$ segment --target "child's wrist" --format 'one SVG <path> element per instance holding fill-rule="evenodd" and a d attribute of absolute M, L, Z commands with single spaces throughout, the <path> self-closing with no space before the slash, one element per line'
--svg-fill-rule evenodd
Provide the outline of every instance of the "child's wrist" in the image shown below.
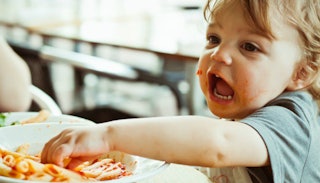
<path fill-rule="evenodd" d="M 115 132 L 115 128 L 111 125 L 105 125 L 104 128 L 102 136 L 103 136 L 103 142 L 105 146 L 106 148 L 107 146 L 108 151 L 112 151 L 116 150 L 116 147 L 114 143 L 113 144 L 113 139 L 116 139 L 114 138 Z"/>

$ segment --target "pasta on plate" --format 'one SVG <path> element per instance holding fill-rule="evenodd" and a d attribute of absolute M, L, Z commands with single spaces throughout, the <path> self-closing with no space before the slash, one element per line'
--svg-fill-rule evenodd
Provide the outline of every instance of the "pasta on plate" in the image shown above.
<path fill-rule="evenodd" d="M 25 154 L 27 146 L 28 145 L 22 145 L 17 148 L 17 151 L 12 151 L 0 149 L 0 175 L 3 176 L 23 180 L 35 181 L 56 182 L 92 182 L 96 181 L 117 179 L 126 176 L 132 175 L 132 172 L 128 170 L 122 162 L 116 161 L 108 155 L 103 156 L 98 159 L 91 161 L 85 162 L 74 169 L 73 171 L 62 167 L 57 166 L 53 164 L 44 164 L 40 163 L 40 159 L 39 155 L 31 155 Z"/>
<path fill-rule="evenodd" d="M 95 124 L 93 121 L 76 116 L 64 114 L 60 115 L 52 115 L 49 111 L 45 110 L 41 110 L 37 112 L 8 112 L 0 113 L 0 127 L 4 127 L 22 125 L 38 124 L 45 123 L 57 122 L 66 123 L 80 123 Z"/>
<path fill-rule="evenodd" d="M 31 114 L 19 113 L 9 113 L 5 121 L 6 127 L 0 127 L 0 182 L 13 183 L 24 183 L 40 181 L 43 182 L 80 182 L 87 181 L 92 182 L 125 183 L 130 183 L 139 181 L 155 175 L 169 166 L 167 162 L 137 156 L 116 151 L 110 152 L 93 161 L 84 163 L 74 170 L 69 169 L 52 165 L 45 165 L 40 163 L 41 151 L 45 143 L 65 129 L 70 127 L 81 126 L 95 125 L 95 123 L 77 117 L 64 115 L 58 116 L 49 116 L 47 120 L 42 122 L 35 122 L 18 125 L 10 125 L 12 121 L 23 121 L 32 117 L 36 117 L 40 114 L 36 112 Z M 66 158 L 64 162 L 67 166 L 69 158 Z M 22 169 L 27 167 L 29 169 Z M 20 163 L 23 160 L 27 160 Z M 7 157 L 4 156 L 11 155 Z M 14 162 L 19 162 L 18 164 Z"/>

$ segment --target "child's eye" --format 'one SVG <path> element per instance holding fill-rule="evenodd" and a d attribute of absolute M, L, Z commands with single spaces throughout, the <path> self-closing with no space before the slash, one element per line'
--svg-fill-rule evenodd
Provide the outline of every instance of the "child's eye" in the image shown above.
<path fill-rule="evenodd" d="M 255 52 L 260 50 L 258 47 L 251 43 L 244 43 L 242 46 L 242 48 L 246 50 L 247 51 L 251 52 Z"/>
<path fill-rule="evenodd" d="M 211 35 L 207 37 L 207 39 L 209 43 L 210 44 L 211 44 L 215 45 L 220 43 L 220 38 L 214 35 Z"/>

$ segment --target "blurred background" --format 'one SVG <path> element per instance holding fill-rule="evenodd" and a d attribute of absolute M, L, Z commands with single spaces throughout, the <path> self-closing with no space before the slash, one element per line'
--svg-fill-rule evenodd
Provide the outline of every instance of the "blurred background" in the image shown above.
<path fill-rule="evenodd" d="M 205 0 L 0 0 L 0 33 L 10 44 L 13 48 L 27 63 L 31 70 L 33 84 L 46 92 L 54 99 L 65 114 L 71 114 L 84 117 L 99 122 L 129 117 L 164 116 L 170 115 L 191 114 L 209 115 L 197 82 L 196 71 L 198 58 L 205 42 L 205 24 L 202 11 Z"/>

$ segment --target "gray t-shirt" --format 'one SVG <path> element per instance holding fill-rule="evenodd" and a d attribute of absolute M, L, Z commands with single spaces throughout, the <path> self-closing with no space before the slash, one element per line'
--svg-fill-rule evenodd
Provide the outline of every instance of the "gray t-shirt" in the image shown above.
<path fill-rule="evenodd" d="M 246 118 L 242 119 L 241 122 L 245 123 L 256 129 L 263 139 L 268 149 L 271 165 L 267 167 L 255 168 L 247 168 L 250 174 L 253 182 L 261 182 L 265 183 L 269 182 L 280 183 L 294 183 L 298 182 L 305 183 L 315 183 L 320 182 L 320 124 L 318 108 L 316 104 L 312 99 L 311 95 L 306 92 L 287 92 L 278 97 L 274 100 L 270 102 L 264 107 Z"/>

